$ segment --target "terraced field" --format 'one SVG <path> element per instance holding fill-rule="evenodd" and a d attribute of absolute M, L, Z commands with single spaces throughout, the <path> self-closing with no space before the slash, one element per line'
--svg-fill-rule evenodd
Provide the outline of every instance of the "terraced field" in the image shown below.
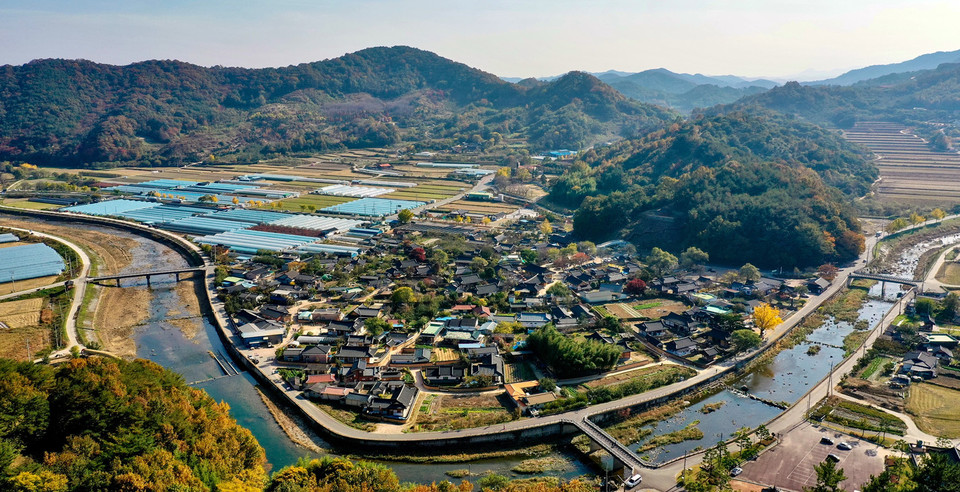
<path fill-rule="evenodd" d="M 953 153 L 941 153 L 931 151 L 924 140 L 913 134 L 905 127 L 896 123 L 874 122 L 860 122 L 852 129 L 845 132 L 844 136 L 849 140 L 864 145 L 880 157 L 876 162 L 880 172 L 880 179 L 875 191 L 879 199 L 884 201 L 926 205 L 935 205 L 960 203 L 960 155 Z"/>

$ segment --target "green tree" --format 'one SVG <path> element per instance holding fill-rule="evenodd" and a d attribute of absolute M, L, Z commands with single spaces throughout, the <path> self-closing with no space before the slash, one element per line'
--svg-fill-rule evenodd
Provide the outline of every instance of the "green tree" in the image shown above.
<path fill-rule="evenodd" d="M 413 218 L 414 214 L 411 210 L 407 209 L 403 209 L 398 212 L 398 220 L 403 224 L 409 223 Z"/>
<path fill-rule="evenodd" d="M 527 264 L 536 264 L 538 257 L 537 252 L 531 249 L 523 249 L 518 253 L 522 261 Z"/>
<path fill-rule="evenodd" d="M 749 282 L 755 282 L 761 279 L 761 274 L 758 268 L 750 263 L 746 263 L 740 268 L 738 273 L 739 277 L 742 281 Z"/>
<path fill-rule="evenodd" d="M 941 303 L 941 307 L 940 316 L 943 320 L 952 321 L 960 309 L 960 296 L 955 292 L 950 292 L 943 300 Z"/>
<path fill-rule="evenodd" d="M 887 232 L 892 234 L 905 228 L 910 225 L 908 221 L 904 218 L 896 218 L 888 224 L 885 228 Z"/>
<path fill-rule="evenodd" d="M 731 341 L 737 352 L 740 352 L 758 347 L 761 344 L 762 340 L 760 336 L 752 330 L 748 329 L 735 330 L 731 335 Z"/>
<path fill-rule="evenodd" d="M 827 459 L 814 467 L 817 477 L 817 482 L 815 486 L 810 488 L 804 488 L 805 492 L 844 492 L 839 484 L 847 478 L 841 468 L 838 468 L 835 461 Z"/>
<path fill-rule="evenodd" d="M 654 273 L 657 278 L 662 278 L 666 272 L 668 272 L 676 268 L 678 264 L 677 257 L 668 252 L 657 247 L 653 247 L 649 255 L 645 258 L 645 262 Z"/>
<path fill-rule="evenodd" d="M 372 336 L 377 336 L 392 328 L 390 324 L 386 320 L 379 318 L 369 318 L 364 321 L 364 326 L 367 332 Z"/>
<path fill-rule="evenodd" d="M 550 392 L 555 390 L 557 386 L 556 381 L 550 378 L 541 378 L 538 382 L 540 388 L 544 391 Z"/>
<path fill-rule="evenodd" d="M 403 286 L 405 287 L 400 287 L 394 290 L 391 296 L 391 301 L 394 306 L 400 306 L 406 304 L 413 304 L 416 300 L 416 295 L 410 287 Z"/>
<path fill-rule="evenodd" d="M 692 269 L 701 267 L 709 261 L 709 254 L 698 248 L 691 246 L 681 253 L 679 260 L 681 267 L 688 269 Z"/>

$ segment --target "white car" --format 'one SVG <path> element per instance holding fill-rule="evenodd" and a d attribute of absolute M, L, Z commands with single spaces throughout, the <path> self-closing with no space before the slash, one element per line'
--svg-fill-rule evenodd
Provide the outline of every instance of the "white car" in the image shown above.
<path fill-rule="evenodd" d="M 735 468 L 731 469 L 730 474 L 733 478 L 739 475 L 743 472 L 742 468 L 738 467 L 733 467 Z"/>
<path fill-rule="evenodd" d="M 642 476 L 639 474 L 634 474 L 625 481 L 624 485 L 627 489 L 635 487 L 640 484 L 642 480 Z"/>

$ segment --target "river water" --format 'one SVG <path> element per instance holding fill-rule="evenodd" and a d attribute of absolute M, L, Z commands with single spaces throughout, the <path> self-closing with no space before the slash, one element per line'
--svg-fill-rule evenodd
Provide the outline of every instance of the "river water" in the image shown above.
<path fill-rule="evenodd" d="M 265 450 L 269 466 L 273 471 L 294 463 L 300 458 L 321 456 L 293 443 L 277 423 L 260 397 L 257 381 L 247 373 L 226 377 L 209 352 L 226 355 L 226 351 L 212 323 L 205 317 L 191 317 L 183 309 L 183 302 L 175 289 L 173 278 L 164 276 L 152 278 L 148 318 L 133 331 L 137 357 L 148 359 L 182 375 L 187 382 L 205 381 L 192 385 L 204 390 L 217 401 L 226 402 L 230 407 L 230 413 L 240 425 L 250 430 Z M 427 483 L 448 479 L 459 483 L 444 473 L 451 470 L 468 469 L 477 476 L 489 471 L 516 478 L 544 475 L 557 476 L 567 479 L 596 473 L 590 464 L 582 461 L 571 451 L 557 451 L 548 456 L 558 459 L 561 469 L 540 474 L 520 475 L 510 471 L 524 458 L 510 458 L 479 460 L 469 463 L 437 464 L 421 464 L 394 462 L 383 462 L 394 470 L 401 481 Z M 132 262 L 119 273 L 130 273 L 188 267 L 187 263 L 179 254 L 173 254 L 166 246 L 123 230 L 96 226 L 48 222 L 61 227 L 80 227 L 136 241 L 137 246 L 128 251 Z M 146 287 L 146 279 L 124 279 L 122 289 Z M 179 326 L 194 324 L 188 332 L 192 335 L 189 339 L 182 329 L 169 321 L 176 318 Z M 460 454 L 470 449 L 450 449 L 440 453 Z M 320 441 L 320 447 L 331 450 L 330 455 L 336 454 L 330 445 Z M 37 223 L 46 221 L 29 219 Z"/>
<path fill-rule="evenodd" d="M 830 372 L 833 365 L 844 359 L 843 338 L 854 330 L 853 325 L 847 322 L 835 322 L 830 319 L 808 336 L 805 341 L 781 352 L 770 361 L 738 379 L 732 386 L 770 401 L 792 404 Z M 705 436 L 699 440 L 690 440 L 638 453 L 654 462 L 664 462 L 700 448 L 708 447 L 731 437 L 734 432 L 744 427 L 754 427 L 777 416 L 782 410 L 729 390 L 725 390 L 690 405 L 670 418 L 644 427 L 653 431 L 650 437 L 631 446 L 635 451 L 651 437 L 678 431 L 695 422 Z M 879 298 L 867 300 L 859 311 L 858 319 L 867 320 L 873 329 L 893 304 L 890 298 L 896 295 L 895 289 L 889 286 L 886 290 L 886 299 L 880 299 L 880 287 L 878 283 L 870 292 Z M 807 351 L 813 343 L 821 346 L 820 352 L 808 356 Z M 702 413 L 705 405 L 723 405 L 712 413 Z"/>

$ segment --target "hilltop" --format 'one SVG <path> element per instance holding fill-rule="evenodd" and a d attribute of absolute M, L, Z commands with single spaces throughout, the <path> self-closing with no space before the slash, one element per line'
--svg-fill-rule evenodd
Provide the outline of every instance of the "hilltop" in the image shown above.
<path fill-rule="evenodd" d="M 481 141 L 509 135 L 526 139 L 535 150 L 556 147 L 580 148 L 617 136 L 637 136 L 674 117 L 668 110 L 632 101 L 589 74 L 573 72 L 549 83 L 529 87 L 505 82 L 495 76 L 428 52 L 407 47 L 371 48 L 332 59 L 280 68 L 254 69 L 199 66 L 176 61 L 146 61 L 125 66 L 105 65 L 82 60 L 41 59 L 21 66 L 0 66 L 0 159 L 87 166 L 140 161 L 161 165 L 195 161 L 214 153 L 248 161 L 265 154 L 393 145 L 410 138 L 417 140 Z"/>

